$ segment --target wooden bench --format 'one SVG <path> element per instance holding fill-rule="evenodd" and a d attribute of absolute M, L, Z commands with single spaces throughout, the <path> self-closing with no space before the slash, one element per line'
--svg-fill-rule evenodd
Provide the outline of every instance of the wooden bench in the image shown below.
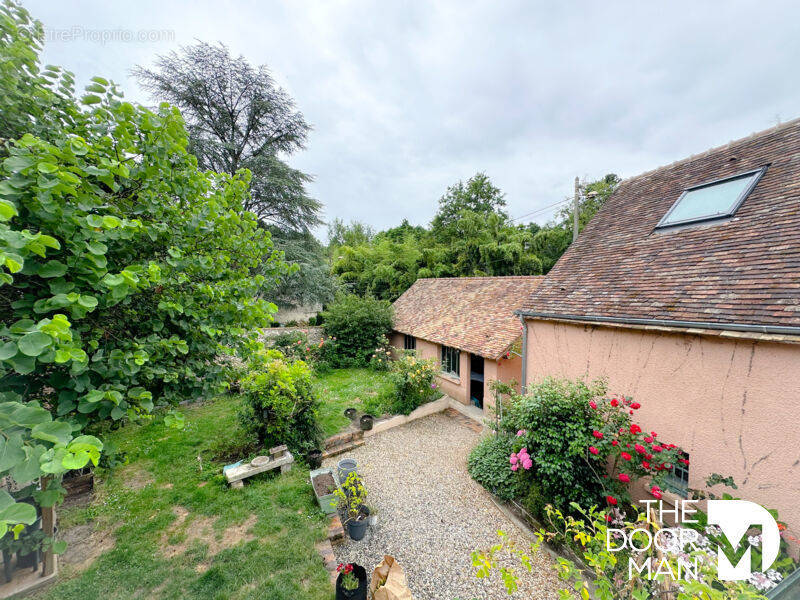
<path fill-rule="evenodd" d="M 270 449 L 268 457 L 257 457 L 255 460 L 260 464 L 254 465 L 250 463 L 226 470 L 225 475 L 232 488 L 243 488 L 243 479 L 268 471 L 279 468 L 282 473 L 290 471 L 295 458 L 288 450 L 287 445 L 281 445 Z M 262 461 L 258 461 L 259 458 L 266 459 Z"/>

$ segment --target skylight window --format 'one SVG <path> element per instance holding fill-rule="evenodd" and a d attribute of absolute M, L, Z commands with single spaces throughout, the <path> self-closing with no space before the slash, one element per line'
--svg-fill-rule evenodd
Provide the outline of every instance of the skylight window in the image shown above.
<path fill-rule="evenodd" d="M 745 173 L 726 178 L 697 185 L 686 189 L 659 223 L 657 227 L 665 227 L 718 219 L 732 216 L 751 192 L 765 171 L 767 167 Z"/>

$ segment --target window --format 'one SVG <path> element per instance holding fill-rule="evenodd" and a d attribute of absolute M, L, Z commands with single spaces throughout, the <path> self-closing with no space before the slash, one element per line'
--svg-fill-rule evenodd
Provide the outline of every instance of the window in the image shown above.
<path fill-rule="evenodd" d="M 668 472 L 666 479 L 666 487 L 683 498 L 688 497 L 689 469 L 689 465 L 679 462 Z M 689 457 L 688 453 L 682 452 L 680 458 L 688 461 Z"/>
<path fill-rule="evenodd" d="M 404 336 L 404 350 L 416 350 L 416 337 L 406 334 Z"/>
<path fill-rule="evenodd" d="M 441 370 L 446 373 L 453 376 L 458 377 L 460 376 L 460 352 L 458 349 L 446 346 L 441 346 Z"/>
<path fill-rule="evenodd" d="M 744 173 L 725 179 L 708 182 L 686 189 L 662 219 L 657 226 L 659 228 L 724 218 L 732 216 L 752 191 L 765 171 L 767 167 Z"/>

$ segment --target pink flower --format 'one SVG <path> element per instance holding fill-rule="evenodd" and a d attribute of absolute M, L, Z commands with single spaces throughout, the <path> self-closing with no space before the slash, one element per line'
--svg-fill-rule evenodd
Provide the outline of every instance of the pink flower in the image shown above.
<path fill-rule="evenodd" d="M 653 452 L 659 453 L 662 452 L 663 448 L 661 446 L 655 445 L 652 447 Z"/>
<path fill-rule="evenodd" d="M 528 453 L 527 449 L 528 448 L 524 447 L 519 451 L 519 454 L 523 454 L 527 455 Z"/>
<path fill-rule="evenodd" d="M 644 454 L 646 451 L 645 447 L 640 444 L 635 444 L 635 450 L 637 453 Z"/>
<path fill-rule="evenodd" d="M 518 436 L 516 437 L 520 437 L 526 434 L 527 432 L 526 430 L 522 429 L 518 431 L 516 435 Z"/>
<path fill-rule="evenodd" d="M 519 466 L 518 464 L 515 464 L 511 466 L 511 470 L 513 471 L 517 471 Z"/>
<path fill-rule="evenodd" d="M 509 461 L 510 459 L 510 464 L 514 465 L 517 464 L 518 460 L 519 460 L 517 456 L 517 455 L 512 453 L 510 456 Z"/>
<path fill-rule="evenodd" d="M 619 481 L 626 483 L 630 482 L 630 477 L 626 474 L 621 472 L 618 476 Z"/>
<path fill-rule="evenodd" d="M 588 451 L 594 455 L 598 455 L 599 454 L 599 450 L 595 447 L 593 446 L 590 446 L 588 449 L 590 450 Z"/>
<path fill-rule="evenodd" d="M 589 403 L 590 407 L 593 409 L 597 409 L 597 404 L 594 400 L 590 400 Z"/>
<path fill-rule="evenodd" d="M 525 470 L 530 470 L 532 467 L 532 460 L 528 459 L 524 461 L 522 465 Z"/>
<path fill-rule="evenodd" d="M 593 430 L 592 434 L 596 439 L 603 439 L 603 433 L 597 430 Z"/>
<path fill-rule="evenodd" d="M 652 436 L 648 436 L 644 438 L 644 441 L 647 443 L 651 443 L 655 440 L 654 439 Z"/>

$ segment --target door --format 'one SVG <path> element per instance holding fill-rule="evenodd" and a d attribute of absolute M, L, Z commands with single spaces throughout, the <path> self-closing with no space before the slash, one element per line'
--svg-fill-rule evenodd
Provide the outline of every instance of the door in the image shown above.
<path fill-rule="evenodd" d="M 483 409 L 484 393 L 484 358 L 478 355 L 470 354 L 470 375 L 469 392 L 471 401 L 473 405 L 479 408 Z"/>

